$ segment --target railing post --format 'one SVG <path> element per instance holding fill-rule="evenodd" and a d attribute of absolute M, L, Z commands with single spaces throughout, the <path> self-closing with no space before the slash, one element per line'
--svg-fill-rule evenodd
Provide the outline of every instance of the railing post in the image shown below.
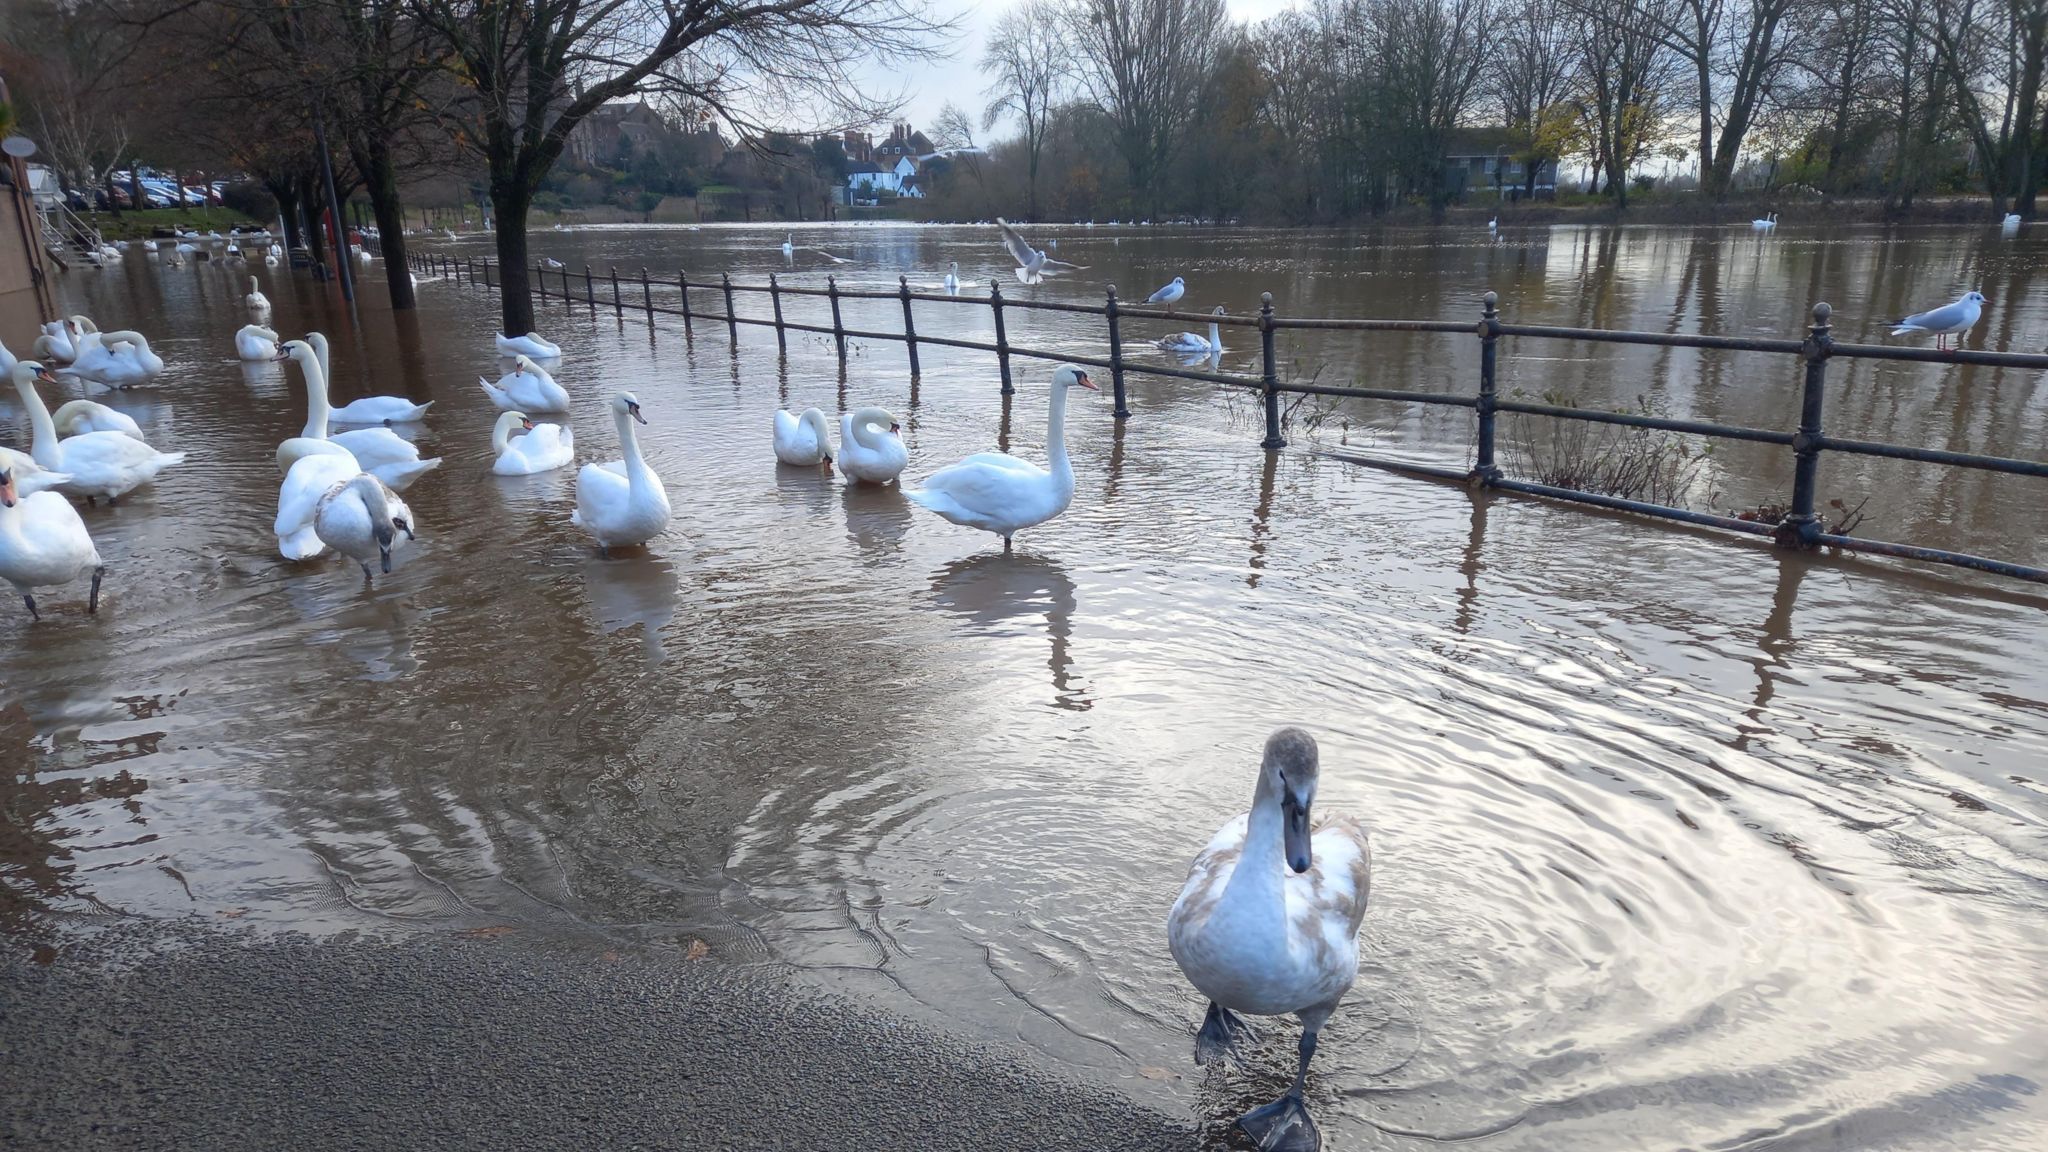
<path fill-rule="evenodd" d="M 595 312 L 594 291 L 594 278 L 590 266 L 586 265 L 585 270 L 586 292 L 586 305 L 593 316 Z"/>
<path fill-rule="evenodd" d="M 654 325 L 654 312 L 651 300 L 651 284 L 649 280 L 648 270 L 643 266 L 640 277 L 642 282 L 643 294 L 643 305 L 651 332 Z"/>
<path fill-rule="evenodd" d="M 911 375 L 915 377 L 921 374 L 913 314 L 911 294 L 907 282 L 907 276 L 899 275 L 899 286 L 904 319 L 904 328 Z"/>
<path fill-rule="evenodd" d="M 1481 373 L 1479 391 L 1475 408 L 1478 420 L 1476 458 L 1470 478 L 1482 486 L 1489 485 L 1501 478 L 1501 472 L 1496 462 L 1497 343 L 1499 325 L 1496 292 L 1488 291 L 1483 298 L 1482 318 L 1478 326 L 1478 334 L 1481 340 Z"/>
<path fill-rule="evenodd" d="M 994 323 L 1001 381 L 1001 395 L 1009 396 L 1014 393 L 1003 309 L 1004 302 L 999 283 L 992 280 L 990 301 Z"/>
<path fill-rule="evenodd" d="M 844 363 L 846 356 L 845 340 L 841 318 L 841 310 L 836 283 L 836 276 L 828 276 L 828 296 L 832 313 L 833 331 L 839 360 Z"/>
<path fill-rule="evenodd" d="M 1275 352 L 1274 322 L 1272 294 L 1263 292 L 1260 322 L 1263 366 L 1262 371 L 1266 432 L 1261 448 L 1275 450 L 1285 447 L 1287 443 L 1281 433 L 1281 421 Z"/>
<path fill-rule="evenodd" d="M 611 266 L 609 272 L 614 299 L 615 317 L 622 319 L 623 307 L 617 270 L 615 266 Z"/>
<path fill-rule="evenodd" d="M 731 284 L 729 272 L 721 273 L 723 295 L 725 311 L 729 329 L 729 337 L 735 344 L 737 339 L 737 320 L 734 305 L 733 289 Z"/>
<path fill-rule="evenodd" d="M 537 261 L 533 268 L 540 298 L 544 302 L 548 295 L 545 277 L 545 269 Z"/>
<path fill-rule="evenodd" d="M 1826 362 L 1831 350 L 1831 306 L 1823 301 L 1813 307 L 1813 321 L 1802 350 L 1805 366 L 1800 423 L 1793 442 L 1796 459 L 1791 511 L 1777 529 L 1778 542 L 1787 546 L 1814 547 L 1822 529 L 1815 507 L 1824 410 Z"/>
<path fill-rule="evenodd" d="M 1110 283 L 1107 287 L 1105 311 L 1108 327 L 1114 406 L 1113 417 L 1121 421 L 1129 416 L 1125 387 L 1118 301 L 1114 285 Z"/>
<path fill-rule="evenodd" d="M 786 333 L 784 325 L 784 317 L 780 298 L 779 281 L 777 275 L 771 271 L 769 275 L 771 300 L 779 352 L 786 353 Z"/>
<path fill-rule="evenodd" d="M 685 324 L 686 338 L 692 334 L 692 322 L 693 316 L 689 293 L 686 272 L 679 270 L 677 276 L 677 280 L 681 302 L 682 313 Z"/>

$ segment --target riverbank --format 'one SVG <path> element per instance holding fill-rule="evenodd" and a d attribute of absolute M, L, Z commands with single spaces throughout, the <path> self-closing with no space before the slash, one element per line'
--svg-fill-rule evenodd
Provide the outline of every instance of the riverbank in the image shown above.
<path fill-rule="evenodd" d="M 780 971 L 482 930 L 393 941 L 272 936 L 148 920 L 69 942 L 49 965 L 12 956 L 0 966 L 0 1146 L 28 1149 L 389 1149 L 906 1148 L 976 1152 L 1113 1147 L 1131 1152 L 1192 1147 L 1193 1128 L 1101 1089 L 1053 1075 L 1018 1055 L 854 1006 Z"/>
<path fill-rule="evenodd" d="M 190 229 L 203 233 L 216 230 L 226 234 L 231 227 L 252 228 L 263 227 L 267 224 L 227 207 L 209 206 L 197 208 L 161 208 L 123 211 L 118 216 L 111 212 L 84 213 L 80 217 L 100 231 L 104 238 L 111 241 L 149 238 L 173 229 Z"/>

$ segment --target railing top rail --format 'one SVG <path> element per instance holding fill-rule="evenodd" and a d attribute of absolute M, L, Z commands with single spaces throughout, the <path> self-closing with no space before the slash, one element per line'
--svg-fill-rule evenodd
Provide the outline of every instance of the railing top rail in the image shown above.
<path fill-rule="evenodd" d="M 2048 353 L 2026 353 L 1968 350 L 1941 350 L 1930 348 L 1831 342 L 1827 353 L 1832 357 L 1874 359 L 1931 363 L 1959 363 L 2000 367 L 2048 369 Z"/>
<path fill-rule="evenodd" d="M 1564 339 L 1674 347 L 1693 347 L 1740 351 L 1755 351 L 1797 355 L 1804 350 L 1803 341 L 1794 339 L 1739 337 L 1693 334 L 1659 333 L 1538 325 L 1500 324 L 1496 330 L 1499 335 L 1551 339 Z M 1473 325 L 1461 325 L 1459 330 L 1472 331 Z"/>

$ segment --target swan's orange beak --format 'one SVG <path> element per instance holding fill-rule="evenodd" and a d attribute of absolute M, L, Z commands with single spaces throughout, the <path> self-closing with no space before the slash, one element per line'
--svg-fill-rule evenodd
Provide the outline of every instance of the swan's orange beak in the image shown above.
<path fill-rule="evenodd" d="M 35 379 L 41 383 L 52 384 L 60 383 L 57 377 L 50 369 L 39 365 L 35 374 Z"/>
<path fill-rule="evenodd" d="M 1087 373 L 1079 373 L 1077 381 L 1080 386 L 1093 390 L 1099 391 L 1098 386 L 1093 383 L 1090 377 Z"/>
<path fill-rule="evenodd" d="M 521 420 L 521 426 L 523 430 L 531 430 L 535 428 L 535 424 L 531 419 Z"/>
<path fill-rule="evenodd" d="M 0 507 L 11 508 L 15 506 L 17 498 L 15 483 L 11 472 L 0 473 Z"/>

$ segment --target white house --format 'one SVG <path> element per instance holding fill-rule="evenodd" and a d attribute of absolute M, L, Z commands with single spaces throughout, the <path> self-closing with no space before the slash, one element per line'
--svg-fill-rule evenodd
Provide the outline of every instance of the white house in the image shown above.
<path fill-rule="evenodd" d="M 850 166 L 847 181 L 848 192 L 856 197 L 871 198 L 880 193 L 921 198 L 924 193 L 914 180 L 920 168 L 916 158 L 905 155 L 897 158 L 892 166 L 886 168 L 871 162 L 857 162 Z"/>

